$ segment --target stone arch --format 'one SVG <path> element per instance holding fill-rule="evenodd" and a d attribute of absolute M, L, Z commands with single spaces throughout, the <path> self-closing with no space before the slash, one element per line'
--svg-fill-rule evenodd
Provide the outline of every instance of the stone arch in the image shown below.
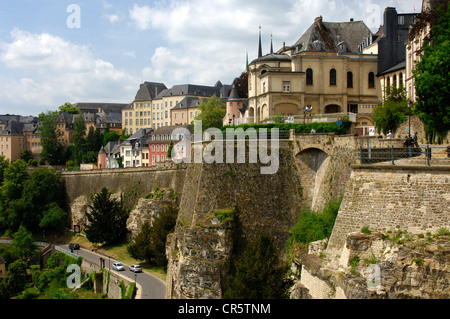
<path fill-rule="evenodd" d="M 317 172 L 320 168 L 324 161 L 327 159 L 328 155 L 326 152 L 321 149 L 317 148 L 308 148 L 299 152 L 296 156 L 296 157 L 313 171 Z"/>
<path fill-rule="evenodd" d="M 342 109 L 339 105 L 335 104 L 330 104 L 326 106 L 325 107 L 325 114 L 339 113 L 343 110 Z"/>
<path fill-rule="evenodd" d="M 264 104 L 261 109 L 261 119 L 262 121 L 268 118 L 269 118 L 269 109 L 267 104 Z"/>
<path fill-rule="evenodd" d="M 327 192 L 327 187 L 326 182 L 329 169 L 330 157 L 326 152 L 318 148 L 312 147 L 300 151 L 296 156 L 296 158 L 301 180 L 301 184 L 303 191 L 303 196 L 306 205 L 308 205 L 312 210 L 322 209 L 323 198 Z"/>
<path fill-rule="evenodd" d="M 252 107 L 250 107 L 248 111 L 248 123 L 251 124 L 255 123 L 255 109 Z"/>

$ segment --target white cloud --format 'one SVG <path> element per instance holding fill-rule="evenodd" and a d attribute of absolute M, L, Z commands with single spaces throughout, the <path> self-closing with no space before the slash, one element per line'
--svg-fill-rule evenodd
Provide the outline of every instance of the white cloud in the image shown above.
<path fill-rule="evenodd" d="M 27 104 L 33 107 L 26 113 L 34 112 L 34 108 L 44 106 L 49 109 L 55 109 L 66 101 L 75 102 L 93 102 L 97 101 L 112 102 L 130 102 L 134 96 L 138 80 L 124 71 L 116 69 L 110 62 L 95 58 L 93 54 L 87 46 L 81 46 L 73 44 L 59 37 L 46 33 L 36 34 L 15 29 L 11 33 L 12 42 L 1 45 L 0 62 L 14 72 L 7 72 L 25 76 L 14 77 L 5 74 L 0 77 L 0 105 L 14 105 Z"/>

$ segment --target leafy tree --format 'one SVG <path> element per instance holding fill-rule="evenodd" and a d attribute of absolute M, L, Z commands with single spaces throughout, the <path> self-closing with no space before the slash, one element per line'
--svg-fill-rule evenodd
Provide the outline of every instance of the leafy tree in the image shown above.
<path fill-rule="evenodd" d="M 172 157 L 172 152 L 174 145 L 173 140 L 171 140 L 169 146 L 167 154 L 167 157 L 170 158 Z"/>
<path fill-rule="evenodd" d="M 126 133 L 126 128 L 123 128 L 122 131 L 122 133 L 120 137 L 120 140 L 124 140 L 128 139 L 131 135 L 126 134 L 125 131 Z"/>
<path fill-rule="evenodd" d="M 0 186 L 3 182 L 4 177 L 4 173 L 5 169 L 9 166 L 9 159 L 7 159 L 4 155 L 0 155 Z"/>
<path fill-rule="evenodd" d="M 60 106 L 59 109 L 60 111 L 69 113 L 70 114 L 80 114 L 80 110 L 76 107 L 70 103 L 68 102 L 66 102 L 66 103 Z"/>
<path fill-rule="evenodd" d="M 26 228 L 22 226 L 21 225 L 19 229 L 13 236 L 13 245 L 15 250 L 19 252 L 20 252 L 21 258 L 24 260 L 31 258 L 34 253 L 36 249 L 32 235 L 32 233 L 26 230 Z"/>
<path fill-rule="evenodd" d="M 99 152 L 89 151 L 83 156 L 83 162 L 86 163 L 96 164 L 97 163 L 98 153 Z"/>
<path fill-rule="evenodd" d="M 85 122 L 83 116 L 78 116 L 74 121 L 74 129 L 73 144 L 74 146 L 73 151 L 73 155 L 75 163 L 78 165 L 82 162 L 83 156 L 86 150 L 86 141 L 85 137 L 86 133 L 86 129 Z"/>
<path fill-rule="evenodd" d="M 242 72 L 239 78 L 236 78 L 233 82 L 233 83 L 235 86 L 239 98 L 248 98 L 248 72 Z"/>
<path fill-rule="evenodd" d="M 103 137 L 99 129 L 95 129 L 91 126 L 89 129 L 88 134 L 86 138 L 86 151 L 88 152 L 90 151 L 98 153 L 100 149 L 103 145 Z"/>
<path fill-rule="evenodd" d="M 165 247 L 167 235 L 172 232 L 175 226 L 178 213 L 178 210 L 172 204 L 164 209 L 154 221 L 151 227 L 147 221 L 142 225 L 139 232 L 127 248 L 127 250 L 132 257 L 140 260 L 144 260 L 154 265 L 161 266 L 167 266 L 167 261 L 165 253 Z"/>
<path fill-rule="evenodd" d="M 281 262 L 279 255 L 274 247 L 272 237 L 267 234 L 261 234 L 258 238 L 251 242 L 246 248 L 240 257 L 234 263 L 235 272 L 227 277 L 226 282 L 226 288 L 223 297 L 226 299 L 284 299 L 288 298 L 288 291 L 290 283 L 286 276 L 288 269 L 288 265 Z"/>
<path fill-rule="evenodd" d="M 58 140 L 58 136 L 59 132 L 57 129 L 57 124 L 56 120 L 58 115 L 58 112 L 47 111 L 49 112 L 39 114 L 39 118 L 41 125 L 38 129 L 41 133 L 41 145 L 42 147 L 41 158 L 45 160 L 48 164 L 52 165 L 56 165 L 64 163 L 64 148 Z"/>
<path fill-rule="evenodd" d="M 210 128 L 221 128 L 223 124 L 223 119 L 226 113 L 225 105 L 218 96 L 213 95 L 213 96 L 204 101 L 199 104 L 198 108 L 200 111 L 199 115 L 195 117 L 195 120 L 199 120 L 202 121 L 202 126 L 203 130 Z"/>
<path fill-rule="evenodd" d="M 19 158 L 25 162 L 30 162 L 28 161 L 33 159 L 33 155 L 31 151 L 32 150 L 27 149 L 25 150 L 20 154 Z"/>
<path fill-rule="evenodd" d="M 431 33 L 429 38 L 424 43 L 420 61 L 416 63 L 416 67 L 413 71 L 414 76 L 417 99 L 415 106 L 415 112 L 424 123 L 427 140 L 432 143 L 437 136 L 438 143 L 442 143 L 447 136 L 450 125 L 450 37 L 450 8 L 447 3 L 436 10 L 436 17 L 435 24 L 431 24 Z"/>
<path fill-rule="evenodd" d="M 12 295 L 15 295 L 21 292 L 25 287 L 28 282 L 28 276 L 26 271 L 28 266 L 26 261 L 22 260 L 23 259 L 18 259 L 9 265 L 8 270 L 7 281 L 7 285 L 9 290 Z"/>
<path fill-rule="evenodd" d="M 53 204 L 50 204 L 48 210 L 43 213 L 43 216 L 39 224 L 39 227 L 43 229 L 52 229 L 59 230 L 63 229 L 66 224 L 67 218 L 67 213 L 55 203 L 51 203 Z"/>
<path fill-rule="evenodd" d="M 3 184 L 1 189 L 2 199 L 5 202 L 12 200 L 21 198 L 23 188 L 25 181 L 29 178 L 29 174 L 27 168 L 27 163 L 22 160 L 17 160 L 8 166 L 4 171 L 4 179 Z"/>
<path fill-rule="evenodd" d="M 105 146 L 111 141 L 119 141 L 120 137 L 117 132 L 113 131 L 108 131 L 110 132 L 106 132 L 103 136 L 103 146 Z"/>
<path fill-rule="evenodd" d="M 408 118 L 409 110 L 407 106 L 406 93 L 405 89 L 402 86 L 401 88 L 387 87 L 386 90 L 386 97 L 383 103 L 374 109 L 372 115 L 375 125 L 375 127 L 378 133 L 388 134 L 390 129 L 394 135 L 396 132 L 401 123 L 402 123 Z"/>
<path fill-rule="evenodd" d="M 88 240 L 94 243 L 104 243 L 108 244 L 116 242 L 124 237 L 127 231 L 126 227 L 126 223 L 128 216 L 128 212 L 123 207 L 122 200 L 116 200 L 111 198 L 111 194 L 105 186 L 99 193 L 95 194 L 92 201 L 92 205 L 89 205 L 90 212 L 86 214 L 89 223 L 88 224 L 85 231 Z"/>

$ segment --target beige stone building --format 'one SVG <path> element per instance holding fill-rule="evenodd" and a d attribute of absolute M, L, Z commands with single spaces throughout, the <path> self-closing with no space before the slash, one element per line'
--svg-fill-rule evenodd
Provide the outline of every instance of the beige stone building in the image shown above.
<path fill-rule="evenodd" d="M 20 154 L 26 149 L 26 140 L 22 130 L 24 125 L 23 123 L 15 121 L 10 121 L 5 127 L 5 128 L 0 134 L 0 155 L 2 155 L 12 163 L 20 158 Z"/>
<path fill-rule="evenodd" d="M 406 42 L 406 76 L 405 85 L 407 93 L 407 98 L 413 101 L 416 101 L 416 95 L 413 72 L 416 62 L 420 61 L 420 53 L 424 44 L 425 39 L 429 34 L 432 26 L 428 25 L 417 33 L 412 40 L 408 39 Z M 437 6 L 443 1 L 435 0 L 422 0 L 422 12 L 432 10 L 436 10 Z"/>
<path fill-rule="evenodd" d="M 248 101 L 248 108 L 244 118 L 248 123 L 269 121 L 272 117 L 280 114 L 286 117 L 293 118 L 294 122 L 313 121 L 335 121 L 339 115 L 347 115 L 353 121 L 358 123 L 358 133 L 365 136 L 373 125 L 371 118 L 372 111 L 380 102 L 381 94 L 380 85 L 376 80 L 378 56 L 374 54 L 362 54 L 361 44 L 372 36 L 370 29 L 361 21 L 353 21 L 338 23 L 324 22 L 321 17 L 317 17 L 314 22 L 293 46 L 285 46 L 276 53 L 272 52 L 264 56 L 259 51 L 259 57 L 249 64 Z M 312 107 L 311 115 L 305 111 L 305 107 Z"/>
<path fill-rule="evenodd" d="M 141 129 L 152 128 L 154 123 L 152 121 L 152 108 L 154 100 L 161 92 L 168 88 L 162 83 L 148 82 L 144 82 L 140 87 L 136 95 L 135 100 L 122 110 L 122 127 L 125 128 L 125 134 L 132 135 Z"/>

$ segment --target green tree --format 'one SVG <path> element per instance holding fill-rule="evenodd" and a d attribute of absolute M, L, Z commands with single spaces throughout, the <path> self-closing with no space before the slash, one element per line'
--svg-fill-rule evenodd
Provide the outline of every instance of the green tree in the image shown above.
<path fill-rule="evenodd" d="M 39 114 L 39 118 L 41 125 L 38 129 L 41 134 L 41 145 L 42 147 L 41 158 L 51 165 L 56 165 L 60 164 L 65 163 L 64 148 L 58 140 L 59 131 L 57 129 L 57 124 L 56 120 L 58 115 L 58 112 L 47 111 L 49 112 Z"/>
<path fill-rule="evenodd" d="M 27 163 L 31 160 L 33 159 L 33 155 L 31 151 L 32 150 L 27 149 L 25 150 L 20 154 L 19 158 L 25 162 L 27 162 Z"/>
<path fill-rule="evenodd" d="M 105 186 L 99 193 L 95 194 L 92 200 L 92 205 L 89 205 L 89 210 L 86 214 L 89 223 L 85 230 L 88 240 L 93 243 L 104 243 L 108 244 L 116 242 L 124 237 L 127 231 L 126 227 L 126 223 L 129 213 L 123 208 L 123 204 L 122 200 L 116 200 L 111 198 L 111 194 Z"/>
<path fill-rule="evenodd" d="M 68 102 L 66 102 L 66 103 L 60 106 L 59 109 L 60 111 L 69 113 L 70 114 L 79 114 L 81 113 L 79 109 L 70 103 Z"/>
<path fill-rule="evenodd" d="M 9 265 L 8 270 L 7 281 L 7 285 L 9 290 L 12 295 L 15 295 L 23 291 L 25 287 L 28 282 L 27 268 L 28 266 L 26 262 L 20 258 Z"/>
<path fill-rule="evenodd" d="M 73 144 L 74 146 L 73 151 L 73 155 L 75 163 L 78 165 L 82 162 L 83 157 L 86 151 L 86 138 L 85 140 L 86 133 L 86 129 L 85 122 L 83 116 L 78 116 L 74 121 L 74 127 Z"/>
<path fill-rule="evenodd" d="M 402 86 L 401 88 L 387 87 L 386 90 L 386 97 L 383 103 L 374 109 L 372 115 L 377 132 L 380 134 L 381 132 L 386 135 L 391 130 L 393 134 L 395 134 L 399 126 L 408 118 L 409 110 L 407 106 L 406 93 L 405 89 Z"/>
<path fill-rule="evenodd" d="M 15 250 L 19 252 L 22 259 L 26 260 L 32 257 L 36 250 L 36 249 L 32 235 L 32 233 L 26 230 L 25 226 L 20 226 L 18 231 L 17 232 L 13 234 L 13 246 Z"/>
<path fill-rule="evenodd" d="M 62 230 L 67 223 L 67 213 L 55 203 L 51 203 L 49 206 L 48 210 L 46 210 L 43 214 L 43 216 L 39 224 L 39 227 L 43 229 L 52 230 Z"/>
<path fill-rule="evenodd" d="M 134 258 L 147 261 L 151 264 L 158 266 L 167 266 L 167 261 L 165 253 L 165 247 L 167 235 L 173 231 L 175 227 L 178 214 L 178 211 L 175 206 L 171 205 L 163 210 L 153 222 L 152 227 L 147 221 L 142 225 L 139 232 L 132 241 L 127 248 L 128 253 Z"/>
<path fill-rule="evenodd" d="M 170 158 L 172 157 L 172 152 L 174 145 L 173 140 L 171 140 L 169 146 L 167 154 L 167 157 Z"/>
<path fill-rule="evenodd" d="M 118 132 L 112 131 L 108 131 L 110 132 L 106 132 L 103 136 L 103 146 L 105 146 L 111 141 L 119 141 L 120 137 L 117 133 Z"/>
<path fill-rule="evenodd" d="M 415 106 L 415 112 L 423 122 L 425 127 L 427 141 L 433 143 L 436 137 L 439 144 L 441 144 L 447 136 L 450 128 L 450 22 L 450 8 L 447 4 L 437 8 L 436 13 L 437 17 L 435 25 L 431 25 L 431 33 L 430 38 L 425 41 L 420 60 L 416 63 L 416 67 L 413 71 L 414 76 L 417 99 Z"/>
<path fill-rule="evenodd" d="M 282 262 L 273 244 L 273 240 L 271 236 L 267 234 L 261 234 L 258 238 L 251 242 L 237 259 L 234 263 L 235 271 L 226 278 L 226 288 L 223 297 L 226 299 L 284 299 L 288 298 L 288 290 L 291 283 L 287 278 L 288 265 Z"/>
<path fill-rule="evenodd" d="M 223 125 L 223 119 L 226 113 L 225 105 L 218 96 L 213 95 L 213 96 L 202 102 L 197 106 L 200 111 L 199 115 L 195 117 L 195 120 L 198 120 L 202 121 L 202 126 L 203 130 L 210 128 L 216 128 L 220 129 Z"/>
<path fill-rule="evenodd" d="M 9 166 L 9 159 L 7 159 L 4 155 L 0 155 L 0 186 L 3 182 L 4 178 L 4 173 L 5 169 Z"/>
<path fill-rule="evenodd" d="M 91 126 L 89 129 L 88 134 L 86 138 L 86 151 L 88 152 L 90 151 L 98 153 L 100 149 L 103 145 L 103 137 L 99 129 L 95 129 Z"/>

